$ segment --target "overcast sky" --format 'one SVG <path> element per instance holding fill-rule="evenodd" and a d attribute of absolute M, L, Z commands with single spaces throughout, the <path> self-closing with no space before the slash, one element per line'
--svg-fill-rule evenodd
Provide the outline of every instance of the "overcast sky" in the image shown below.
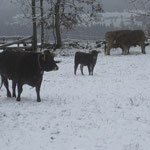
<path fill-rule="evenodd" d="M 126 9 L 128 9 L 128 0 L 102 0 L 102 2 L 104 6 L 104 10 L 107 11 L 122 11 Z"/>
<path fill-rule="evenodd" d="M 120 11 L 126 9 L 127 9 L 128 5 L 127 7 L 127 1 L 129 0 L 99 0 L 102 1 L 104 8 L 105 11 Z M 14 7 L 13 4 L 10 3 L 10 0 L 0 0 L 0 8 L 1 10 L 5 10 L 6 12 L 5 8 L 8 8 L 7 11 L 14 9 L 15 5 Z"/>

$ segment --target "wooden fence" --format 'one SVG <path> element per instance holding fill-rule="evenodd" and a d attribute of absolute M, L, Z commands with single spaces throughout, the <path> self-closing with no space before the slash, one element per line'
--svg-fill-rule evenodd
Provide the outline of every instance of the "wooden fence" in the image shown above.
<path fill-rule="evenodd" d="M 0 49 L 15 49 L 13 48 L 18 49 L 31 49 L 32 47 L 32 36 L 25 37 L 17 36 L 0 36 Z"/>

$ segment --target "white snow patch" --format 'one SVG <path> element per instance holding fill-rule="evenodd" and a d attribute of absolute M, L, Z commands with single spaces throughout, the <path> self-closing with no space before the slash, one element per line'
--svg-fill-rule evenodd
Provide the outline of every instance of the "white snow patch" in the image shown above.
<path fill-rule="evenodd" d="M 36 94 L 35 89 L 28 86 L 24 86 L 21 102 L 17 102 L 14 98 L 7 98 L 5 89 L 3 86 L 0 92 L 0 149 L 5 150 L 74 150 L 72 149 L 81 150 L 149 150 L 150 128 L 150 50 L 149 52 L 150 47 L 147 47 L 147 55 L 141 54 L 139 47 L 130 49 L 131 54 L 126 56 L 121 55 L 121 49 L 111 50 L 111 56 L 106 56 L 102 53 L 98 57 L 97 63 L 95 67 L 93 76 L 89 76 L 86 66 L 84 70 L 85 75 L 83 77 L 78 67 L 76 77 L 73 73 L 74 65 L 74 56 L 66 57 L 58 57 L 63 61 L 59 64 L 59 70 L 55 72 L 46 72 L 44 75 L 41 91 L 41 103 L 36 103 Z"/>

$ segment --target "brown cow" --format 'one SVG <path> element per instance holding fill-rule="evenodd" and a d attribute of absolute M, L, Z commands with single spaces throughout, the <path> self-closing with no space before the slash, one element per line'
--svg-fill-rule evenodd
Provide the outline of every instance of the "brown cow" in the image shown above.
<path fill-rule="evenodd" d="M 145 49 L 145 40 L 146 40 L 144 32 L 141 30 L 119 30 L 115 31 L 107 32 L 105 35 L 106 46 L 105 47 L 105 53 L 106 55 L 110 55 L 110 49 L 113 48 L 121 48 L 122 50 L 122 54 L 129 54 L 129 50 L 131 46 L 137 46 L 137 45 L 141 46 L 141 50 L 143 54 L 146 54 Z"/>

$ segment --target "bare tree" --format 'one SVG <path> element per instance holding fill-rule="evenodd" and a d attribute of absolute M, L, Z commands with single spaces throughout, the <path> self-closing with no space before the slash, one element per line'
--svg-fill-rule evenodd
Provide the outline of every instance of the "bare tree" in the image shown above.
<path fill-rule="evenodd" d="M 43 14 L 44 16 L 43 4 L 43 0 L 40 0 L 40 6 L 41 20 L 41 50 L 43 48 L 44 40 L 44 18 Z"/>
<path fill-rule="evenodd" d="M 130 12 L 135 13 L 137 15 L 141 16 L 143 19 L 143 25 L 147 31 L 147 34 L 150 35 L 150 27 L 149 23 L 150 24 L 148 20 L 150 20 L 150 0 L 129 0 L 130 8 L 129 7 Z"/>
<path fill-rule="evenodd" d="M 129 11 L 137 14 L 146 16 L 150 16 L 150 0 L 128 0 L 130 5 L 129 4 L 130 8 L 129 9 L 131 10 Z"/>
<path fill-rule="evenodd" d="M 34 35 L 36 31 L 35 28 L 35 23 L 38 22 L 38 23 L 41 27 L 41 43 L 43 46 L 44 40 L 44 29 L 45 27 L 54 29 L 53 30 L 54 38 L 56 37 L 56 47 L 59 48 L 63 45 L 62 44 L 61 32 L 63 28 L 72 29 L 77 25 L 86 22 L 87 25 L 87 19 L 89 24 L 89 22 L 91 22 L 95 21 L 97 17 L 97 14 L 103 12 L 103 10 L 102 5 L 100 0 L 51 0 L 32 0 L 32 2 L 37 2 L 36 3 L 36 12 L 35 13 L 35 9 L 30 9 L 35 7 L 32 7 L 32 4 L 30 0 L 14 0 L 21 4 L 20 6 L 25 17 L 32 20 L 34 24 L 34 31 L 33 29 Z M 43 2 L 45 2 L 45 4 L 43 7 Z M 32 13 L 32 17 L 31 19 L 31 15 Z"/>
<path fill-rule="evenodd" d="M 33 44 L 33 51 L 37 51 L 37 34 L 36 21 L 36 4 L 35 0 L 32 0 L 32 15 L 33 29 L 33 42 L 32 40 Z"/>
<path fill-rule="evenodd" d="M 55 16 L 55 24 L 56 38 L 57 42 L 56 40 L 56 47 L 59 48 L 62 46 L 61 34 L 60 27 L 60 14 L 61 16 L 60 12 L 61 4 L 61 0 L 57 0 L 55 6 L 54 10 Z"/>
<path fill-rule="evenodd" d="M 71 29 L 75 26 L 82 23 L 87 20 L 84 19 L 88 17 L 89 22 L 95 20 L 98 13 L 103 12 L 103 10 L 101 2 L 97 0 L 58 0 L 47 0 L 50 5 L 49 14 L 47 14 L 47 21 L 50 22 L 46 24 L 50 26 L 51 26 L 55 29 L 56 37 L 56 47 L 59 48 L 62 46 L 61 33 L 61 29 L 64 28 Z M 52 18 L 54 18 L 54 22 L 48 20 L 52 20 Z"/>
<path fill-rule="evenodd" d="M 43 10 L 43 0 L 13 0 L 11 1 L 18 5 L 21 10 L 23 14 L 25 19 L 28 19 L 28 24 L 31 24 L 32 21 L 33 31 L 33 50 L 36 51 L 37 51 L 37 27 L 39 23 L 41 27 L 41 43 L 43 46 L 44 40 L 44 24 L 43 13 L 44 15 Z M 40 14 L 39 12 L 40 10 Z"/>

